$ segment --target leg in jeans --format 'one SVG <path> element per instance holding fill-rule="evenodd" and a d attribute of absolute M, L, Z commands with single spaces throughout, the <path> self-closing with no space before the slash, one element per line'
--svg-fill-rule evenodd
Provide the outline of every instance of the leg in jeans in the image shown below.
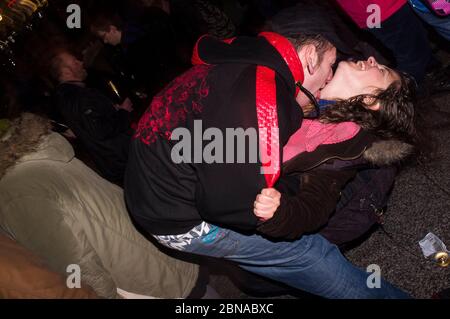
<path fill-rule="evenodd" d="M 450 41 L 450 21 L 449 17 L 439 17 L 430 12 L 423 12 L 414 8 L 414 10 L 419 17 L 424 21 L 434 28 L 439 34 L 447 40 Z"/>
<path fill-rule="evenodd" d="M 370 32 L 384 44 L 387 48 L 391 50 L 396 60 L 398 69 L 411 75 L 415 78 L 417 82 L 421 82 L 425 75 L 427 66 L 432 60 L 432 52 L 430 47 L 425 29 L 420 20 L 414 13 L 408 4 L 406 4 L 385 21 L 383 21 L 380 28 L 376 28 L 366 29 Z"/>
<path fill-rule="evenodd" d="M 305 236 L 293 242 L 272 242 L 258 235 L 245 235 L 229 230 L 213 226 L 212 230 L 207 234 L 193 239 L 183 250 L 192 253 L 228 259 L 236 262 L 243 268 L 249 271 L 286 284 L 297 289 L 328 298 L 408 298 L 407 294 L 382 279 L 380 288 L 368 289 L 367 282 L 369 273 L 357 268 L 344 258 L 336 246 L 331 244 L 319 234 Z"/>

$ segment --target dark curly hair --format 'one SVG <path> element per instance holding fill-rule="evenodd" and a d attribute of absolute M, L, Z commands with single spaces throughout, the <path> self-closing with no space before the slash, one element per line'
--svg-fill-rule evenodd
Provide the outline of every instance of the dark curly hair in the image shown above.
<path fill-rule="evenodd" d="M 329 108 L 320 115 L 319 120 L 323 123 L 335 123 L 349 121 L 357 123 L 363 128 L 384 139 L 390 139 L 394 138 L 414 145 L 417 141 L 416 118 L 414 102 L 416 85 L 414 79 L 403 73 L 398 72 L 400 79 L 395 81 L 386 90 L 380 90 L 374 94 L 366 94 L 360 95 L 344 100 L 338 100 L 334 106 Z M 380 106 L 378 110 L 371 110 L 370 106 L 375 105 L 377 102 Z"/>

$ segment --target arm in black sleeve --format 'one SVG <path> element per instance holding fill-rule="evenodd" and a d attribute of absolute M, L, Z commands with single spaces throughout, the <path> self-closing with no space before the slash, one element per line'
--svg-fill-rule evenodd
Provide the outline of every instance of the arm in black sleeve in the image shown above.
<path fill-rule="evenodd" d="M 348 180 L 354 176 L 355 171 L 337 171 L 317 170 L 302 174 L 301 179 L 301 185 L 298 194 L 294 196 L 282 194 L 280 205 L 272 218 L 256 227 L 258 231 L 270 237 L 291 240 L 295 239 L 308 232 L 313 232 L 328 221 L 329 217 L 334 210 L 340 195 L 341 190 Z"/>
<path fill-rule="evenodd" d="M 117 123 L 116 129 L 118 133 L 121 132 L 125 133 L 130 131 L 131 123 L 131 119 L 130 112 L 127 111 L 122 109 L 118 109 L 113 116 L 114 118 L 115 116 L 115 121 L 113 121 Z"/>
<path fill-rule="evenodd" d="M 84 102 L 85 108 L 82 119 L 84 129 L 88 132 L 90 136 L 94 136 L 99 140 L 114 139 L 122 133 L 125 133 L 130 127 L 128 116 L 126 111 L 122 110 L 116 111 L 111 101 L 105 97 L 98 94 L 92 94 L 88 98 L 87 102 Z"/>

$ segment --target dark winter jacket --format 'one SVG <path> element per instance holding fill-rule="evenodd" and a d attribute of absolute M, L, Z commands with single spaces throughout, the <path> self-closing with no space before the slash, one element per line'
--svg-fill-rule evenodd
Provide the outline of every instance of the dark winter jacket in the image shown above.
<path fill-rule="evenodd" d="M 101 175 L 110 181 L 119 184 L 123 183 L 124 170 L 126 166 L 131 133 L 128 117 L 128 112 L 122 110 L 118 111 L 114 108 L 112 102 L 98 91 L 73 83 L 64 83 L 59 85 L 55 93 L 55 103 L 66 123 L 78 138 L 89 153 Z"/>
<path fill-rule="evenodd" d="M 201 120 L 200 135 L 209 128 L 217 128 L 225 138 L 227 128 L 258 131 L 257 105 L 267 105 L 273 102 L 279 130 L 279 138 L 275 140 L 278 149 L 273 151 L 282 154 L 282 147 L 300 126 L 303 114 L 295 99 L 297 92 L 295 83 L 303 80 L 303 69 L 295 49 L 286 39 L 275 34 L 267 34 L 255 38 L 239 37 L 233 41 L 223 42 L 205 36 L 198 42 L 194 55 L 196 63 L 201 63 L 177 78 L 155 97 L 150 107 L 141 119 L 131 147 L 125 182 L 125 194 L 128 207 L 136 222 L 151 234 L 159 235 L 182 234 L 204 221 L 240 231 L 255 231 L 258 221 L 253 212 L 253 203 L 258 193 L 267 186 L 268 175 L 261 174 L 261 160 L 250 161 L 250 148 L 248 142 L 245 151 L 227 147 L 223 150 L 223 163 L 207 163 L 201 158 L 193 161 L 200 154 L 192 147 L 192 154 L 182 154 L 192 159 L 190 163 L 175 163 L 172 154 L 173 146 L 179 142 L 171 138 L 176 128 L 185 128 L 194 141 L 198 137 L 194 120 Z M 238 163 L 238 156 L 244 154 L 246 159 L 245 163 Z M 260 73 L 272 74 L 272 78 L 261 78 Z M 210 141 L 204 141 L 203 146 L 209 145 Z"/>
<path fill-rule="evenodd" d="M 360 130 L 354 137 L 340 143 L 319 146 L 312 152 L 304 152 L 292 158 L 283 164 L 283 175 L 275 187 L 282 192 L 281 203 L 273 218 L 259 225 L 258 231 L 274 238 L 292 239 L 299 238 L 302 234 L 316 231 L 327 223 L 335 209 L 343 188 L 347 182 L 354 178 L 358 170 L 363 168 L 389 166 L 399 162 L 411 153 L 412 147 L 408 144 L 394 140 L 380 140 L 365 130 Z"/>

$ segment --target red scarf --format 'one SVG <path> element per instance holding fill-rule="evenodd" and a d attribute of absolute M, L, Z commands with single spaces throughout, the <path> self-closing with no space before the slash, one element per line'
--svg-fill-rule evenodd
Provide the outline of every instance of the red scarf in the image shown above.
<path fill-rule="evenodd" d="M 275 71 L 265 66 L 257 66 L 256 77 L 256 102 L 259 136 L 260 156 L 262 164 L 261 173 L 265 175 L 267 187 L 273 187 L 280 175 L 280 149 L 279 132 L 277 108 L 276 92 Z M 302 65 L 297 52 L 288 39 L 276 33 L 270 32 L 263 32 L 258 35 L 263 37 L 277 50 L 284 60 L 289 68 L 294 79 L 294 84 L 298 82 L 303 82 L 304 76 Z M 198 44 L 204 36 L 197 41 L 194 50 L 192 60 L 193 65 L 206 64 L 199 56 L 198 51 Z M 233 42 L 234 38 L 222 40 L 230 45 Z M 300 92 L 296 86 L 295 97 Z"/>

